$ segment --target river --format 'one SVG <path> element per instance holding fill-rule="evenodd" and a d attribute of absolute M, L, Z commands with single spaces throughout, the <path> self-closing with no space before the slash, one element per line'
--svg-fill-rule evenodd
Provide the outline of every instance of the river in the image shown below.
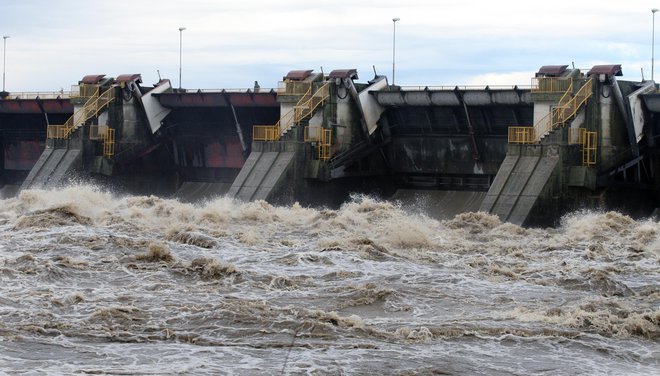
<path fill-rule="evenodd" d="M 644 375 L 657 374 L 660 367 L 660 222 L 649 219 L 637 220 L 616 212 L 583 212 L 567 215 L 555 228 L 521 228 L 484 213 L 466 213 L 441 221 L 424 215 L 424 208 L 356 196 L 337 209 L 272 206 L 265 202 L 241 203 L 225 198 L 192 204 L 150 196 L 117 196 L 98 187 L 80 185 L 54 190 L 28 190 L 0 203 L 0 375 L 60 375 L 83 374 L 120 375 L 512 375 Z"/>

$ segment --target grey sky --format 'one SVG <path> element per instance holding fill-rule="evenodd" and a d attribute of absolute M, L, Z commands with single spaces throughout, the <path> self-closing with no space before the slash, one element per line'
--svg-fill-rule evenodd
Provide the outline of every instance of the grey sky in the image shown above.
<path fill-rule="evenodd" d="M 190 89 L 247 88 L 256 80 L 264 87 L 273 87 L 291 69 L 331 70 L 357 67 L 362 82 L 373 76 L 373 68 L 391 78 L 393 17 L 399 17 L 396 27 L 396 83 L 402 85 L 482 85 L 515 84 L 528 85 L 533 74 L 541 65 L 574 63 L 579 69 L 605 63 L 622 64 L 626 79 L 639 80 L 642 68 L 646 77 L 650 79 L 652 22 L 651 8 L 660 6 L 650 1 L 632 0 L 625 2 L 585 0 L 581 1 L 445 0 L 336 0 L 332 1 L 298 0 L 263 1 L 259 0 L 98 1 L 66 0 L 0 0 L 0 34 L 12 36 L 7 41 L 6 84 L 8 91 L 44 91 L 67 90 L 87 73 L 114 76 L 125 73 L 141 73 L 146 85 L 157 82 L 157 71 L 178 86 L 179 52 L 179 27 L 184 25 L 183 40 L 182 86 Z"/>

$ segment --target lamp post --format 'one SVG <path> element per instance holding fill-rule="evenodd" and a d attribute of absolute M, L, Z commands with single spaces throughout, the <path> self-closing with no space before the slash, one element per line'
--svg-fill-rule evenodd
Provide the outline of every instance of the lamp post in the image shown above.
<path fill-rule="evenodd" d="M 182 87 L 181 84 L 182 64 L 182 32 L 187 29 L 184 27 L 179 27 L 178 29 L 180 33 L 180 50 L 179 73 L 179 89 L 180 91 Z"/>
<path fill-rule="evenodd" d="M 396 22 L 401 20 L 399 19 L 401 18 L 396 17 L 392 19 L 393 23 L 393 38 L 392 59 L 392 86 L 394 86 L 395 82 L 395 53 L 396 33 Z"/>
<path fill-rule="evenodd" d="M 653 18 L 652 25 L 652 54 L 651 79 L 653 82 L 654 78 L 654 45 L 655 45 L 654 41 L 655 33 L 654 29 L 655 25 L 655 14 L 660 9 L 656 8 L 651 9 L 652 15 L 652 20 Z"/>
<path fill-rule="evenodd" d="M 5 93 L 5 79 L 6 73 L 5 75 L 6 63 L 6 42 L 9 37 L 10 39 L 10 36 L 3 36 L 3 79 L 2 92 Z"/>

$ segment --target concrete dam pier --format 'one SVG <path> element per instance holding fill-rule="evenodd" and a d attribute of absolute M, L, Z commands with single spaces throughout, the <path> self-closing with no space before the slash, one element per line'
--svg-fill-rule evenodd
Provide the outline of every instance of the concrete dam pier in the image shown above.
<path fill-rule="evenodd" d="M 139 74 L 85 76 L 69 93 L 33 96 L 13 92 L 0 100 L 0 195 L 10 197 L 22 189 L 58 187 L 72 182 L 89 181 L 109 186 L 113 191 L 137 194 L 154 194 L 192 201 L 226 195 L 244 201 L 265 200 L 271 203 L 338 206 L 353 193 L 366 193 L 427 209 L 431 215 L 444 218 L 463 212 L 479 210 L 495 214 L 504 221 L 527 226 L 553 224 L 566 212 L 582 209 L 617 210 L 635 216 L 650 216 L 659 205 L 660 187 L 657 141 L 660 98 L 655 81 L 621 81 L 621 65 L 598 65 L 584 71 L 563 65 L 541 66 L 529 87 L 401 87 L 389 85 L 387 77 L 379 75 L 360 83 L 356 69 L 339 69 L 326 73 L 300 69 L 288 72 L 275 89 L 253 88 L 242 90 L 186 90 L 172 88 L 169 79 L 145 87 Z"/>

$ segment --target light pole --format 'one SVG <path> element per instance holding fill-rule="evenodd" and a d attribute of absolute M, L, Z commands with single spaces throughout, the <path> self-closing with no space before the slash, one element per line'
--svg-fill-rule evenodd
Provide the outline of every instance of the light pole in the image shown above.
<path fill-rule="evenodd" d="M 395 53 L 396 33 L 396 22 L 401 20 L 399 19 L 401 18 L 396 17 L 392 19 L 393 23 L 393 36 L 392 67 L 392 86 L 394 86 L 395 82 Z"/>
<path fill-rule="evenodd" d="M 180 91 L 182 87 L 181 84 L 182 62 L 182 32 L 187 29 L 184 27 L 179 27 L 180 37 L 180 51 L 179 74 L 179 89 Z"/>
<path fill-rule="evenodd" d="M 654 29 L 655 23 L 655 14 L 660 9 L 656 8 L 651 9 L 652 15 L 652 20 L 653 18 L 652 27 L 652 56 L 651 77 L 652 82 L 654 79 L 654 41 L 655 33 Z"/>
<path fill-rule="evenodd" d="M 6 63 L 6 42 L 9 37 L 10 39 L 10 36 L 3 36 L 3 82 L 2 91 L 4 94 L 5 90 L 5 79 L 6 73 L 5 75 Z"/>

